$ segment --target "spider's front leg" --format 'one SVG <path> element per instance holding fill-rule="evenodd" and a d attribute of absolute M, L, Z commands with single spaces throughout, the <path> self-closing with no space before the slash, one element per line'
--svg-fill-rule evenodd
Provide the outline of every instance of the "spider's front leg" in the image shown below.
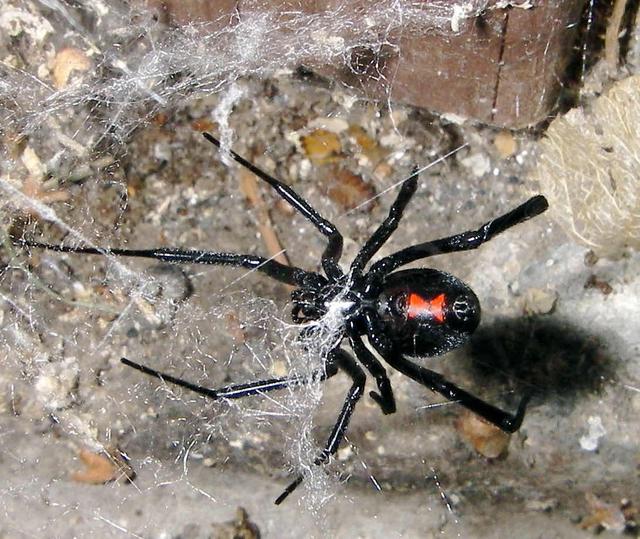
<path fill-rule="evenodd" d="M 352 378 L 353 383 L 346 397 L 341 411 L 324 448 L 319 457 L 313 463 L 317 465 L 321 465 L 334 455 L 343 439 L 351 417 L 357 403 L 363 394 L 366 378 L 365 373 L 346 352 L 340 349 L 336 349 L 329 355 L 325 368 L 314 373 L 311 377 L 305 376 L 296 376 L 279 378 L 234 385 L 216 389 L 206 388 L 171 375 L 131 361 L 125 358 L 121 359 L 122 363 L 145 374 L 156 377 L 164 381 L 187 389 L 214 400 L 223 399 L 236 399 L 294 386 L 307 384 L 315 379 L 323 381 L 335 375 L 340 367 Z M 299 475 L 276 500 L 276 505 L 281 503 L 303 482 L 303 476 Z"/>
<path fill-rule="evenodd" d="M 483 244 L 489 241 L 499 234 L 518 224 L 522 223 L 542 213 L 548 209 L 548 203 L 545 197 L 538 194 L 507 213 L 489 221 L 477 229 L 411 246 L 396 252 L 374 263 L 368 275 L 370 282 L 374 282 L 376 278 L 382 277 L 390 273 L 399 267 L 420 259 L 442 254 L 476 249 Z"/>
<path fill-rule="evenodd" d="M 513 433 L 519 429 L 523 421 L 527 405 L 532 395 L 526 393 L 522 398 L 515 414 L 504 411 L 471 394 L 449 381 L 441 374 L 418 365 L 407 359 L 395 350 L 390 340 L 385 336 L 383 328 L 374 314 L 367 312 L 365 316 L 369 339 L 373 346 L 388 364 L 406 376 L 435 392 L 439 393 L 450 401 L 457 402 L 507 433 Z"/>
<path fill-rule="evenodd" d="M 406 208 L 416 191 L 419 173 L 417 168 L 414 168 L 411 176 L 404 182 L 396 199 L 393 203 L 386 218 L 367 241 L 355 258 L 351 266 L 351 274 L 356 277 L 360 276 L 364 268 L 371 259 L 391 236 L 398 226 Z"/>
<path fill-rule="evenodd" d="M 325 278 L 313 272 L 308 272 L 294 266 L 285 265 L 271 259 L 249 254 L 224 253 L 196 250 L 188 250 L 173 248 L 133 249 L 87 247 L 60 245 L 43 243 L 23 238 L 11 238 L 14 244 L 24 247 L 43 249 L 57 252 L 68 253 L 145 258 L 171 263 L 190 264 L 199 264 L 221 266 L 239 267 L 254 271 L 258 271 L 280 282 L 298 287 L 321 286 L 327 282 Z"/>
<path fill-rule="evenodd" d="M 343 237 L 333 223 L 323 217 L 305 200 L 291 188 L 279 180 L 265 172 L 232 150 L 229 150 L 229 155 L 238 163 L 253 173 L 272 187 L 276 193 L 315 226 L 328 240 L 328 244 L 322 255 L 322 267 L 329 278 L 340 279 L 344 275 L 338 265 L 343 249 Z M 220 141 L 205 131 L 202 136 L 219 149 L 221 148 Z"/>
<path fill-rule="evenodd" d="M 207 388 L 173 376 L 169 374 L 132 361 L 126 358 L 121 358 L 122 363 L 145 374 L 156 377 L 163 381 L 182 387 L 214 400 L 223 399 L 237 399 L 280 389 L 307 384 L 315 380 L 323 381 L 337 374 L 338 368 L 334 362 L 328 361 L 324 369 L 315 372 L 310 376 L 291 376 L 231 385 L 216 389 Z"/>

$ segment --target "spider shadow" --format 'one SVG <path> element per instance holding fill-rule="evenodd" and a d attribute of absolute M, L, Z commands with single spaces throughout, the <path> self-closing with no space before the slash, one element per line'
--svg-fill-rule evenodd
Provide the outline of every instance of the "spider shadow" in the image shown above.
<path fill-rule="evenodd" d="M 478 329 L 472 338 L 468 349 L 470 360 L 470 372 L 479 384 L 490 385 L 500 384 L 513 388 L 515 394 L 520 395 L 525 392 L 531 392 L 536 402 L 545 401 L 553 398 L 570 407 L 581 395 L 601 392 L 605 384 L 615 379 L 613 358 L 609 355 L 607 339 L 565 320 L 542 316 L 531 316 L 514 319 L 502 318 Z"/>

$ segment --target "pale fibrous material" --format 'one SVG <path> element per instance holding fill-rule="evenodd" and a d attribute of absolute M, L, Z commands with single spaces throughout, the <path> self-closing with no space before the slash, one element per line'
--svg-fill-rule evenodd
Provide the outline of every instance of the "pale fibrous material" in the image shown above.
<path fill-rule="evenodd" d="M 172 292 L 183 276 L 139 269 L 130 259 L 67 257 L 41 253 L 45 262 L 33 270 L 25 253 L 9 243 L 7 231 L 15 215 L 32 216 L 64 233 L 66 244 L 105 246 L 117 244 L 113 223 L 101 228 L 90 202 L 96 196 L 71 194 L 70 189 L 116 189 L 106 208 L 126 200 L 128 185 L 119 158 L 129 151 L 134 132 L 144 132 L 156 115 L 194 106 L 202 117 L 216 123 L 224 145 L 239 139 L 228 121 L 238 104 L 247 99 L 245 85 L 253 81 L 290 74 L 309 57 L 326 65 L 345 65 L 357 48 L 381 49 L 392 44 L 391 33 L 403 31 L 408 21 L 434 32 L 445 31 L 484 11 L 485 0 L 467 1 L 464 15 L 454 10 L 451 1 L 415 2 L 381 1 L 355 13 L 350 3 L 320 14 L 291 11 L 284 16 L 269 10 L 243 11 L 241 20 L 170 27 L 161 23 L 142 4 L 112 1 L 7 0 L 0 5 L 0 246 L 9 261 L 7 271 L 0 270 L 0 298 L 9 306 L 0 333 L 0 379 L 2 395 L 13 395 L 36 418 L 52 413 L 72 445 L 99 451 L 113 432 L 118 437 L 121 405 L 136 409 L 137 400 L 155 399 L 159 415 L 174 409 L 174 401 L 190 401 L 176 411 L 189 427 L 179 451 L 187 458 L 193 447 L 208 449 L 208 439 L 223 434 L 234 448 L 244 432 L 250 439 L 256 424 L 274 424 L 273 431 L 293 422 L 285 459 L 295 471 L 306 471 L 310 506 L 318 506 L 331 495 L 326 472 L 312 464 L 325 440 L 313 433 L 314 412 L 323 394 L 312 373 L 322 368 L 324 355 L 336 344 L 347 305 L 336 301 L 325 318 L 306 328 L 303 337 L 271 303 L 196 287 L 196 294 L 212 294 L 220 308 L 202 309 L 193 298 L 184 302 L 183 292 Z M 307 376 L 311 382 L 306 388 L 228 404 L 238 421 L 228 420 L 226 406 L 217 406 L 215 420 L 205 421 L 193 397 L 160 382 L 122 372 L 130 389 L 130 404 L 110 384 L 106 404 L 96 404 L 110 419 L 97 423 L 85 395 L 91 392 L 91 372 L 121 372 L 118 354 L 126 354 L 207 386 L 224 383 L 218 375 L 230 364 L 239 378 L 234 382 L 288 375 Z M 127 326 L 141 333 L 132 343 L 155 331 L 170 334 L 164 355 L 109 348 Z M 76 269 L 94 263 L 99 279 L 101 264 L 106 265 L 104 287 L 113 303 L 99 301 L 89 278 L 70 276 L 65 260 Z M 78 317 L 78 334 L 60 335 L 52 311 L 61 305 L 69 307 L 71 317 Z M 172 437 L 181 438 L 175 428 L 166 431 L 159 420 L 155 442 L 147 445 L 148 457 L 155 458 Z M 230 353 L 221 352 L 217 334 L 234 333 L 237 343 Z M 159 142 L 152 147 L 158 160 L 170 162 L 173 145 Z M 58 288 L 38 277 L 49 266 L 65 283 Z M 191 211 L 209 195 L 193 190 Z M 175 202 L 181 195 L 173 191 L 158 206 Z M 381 85 L 390 95 L 393 82 L 379 75 Z M 142 424 L 134 412 L 124 423 L 138 427 Z M 161 211 L 147 216 L 161 229 Z M 42 335 L 65 344 L 43 344 Z M 0 501 L 0 515 L 12 513 Z M 25 491 L 26 500 L 38 496 L 37 492 Z M 238 211 L 229 203 L 224 212 Z M 45 294 L 44 307 L 38 301 Z"/>
<path fill-rule="evenodd" d="M 628 249 L 640 249 L 640 76 L 633 76 L 617 82 L 604 94 L 584 106 L 572 110 L 552 122 L 541 142 L 538 164 L 533 176 L 540 182 L 541 190 L 549 200 L 550 208 L 555 219 L 570 236 L 600 256 L 617 258 Z"/>
<path fill-rule="evenodd" d="M 63 2 L 49 0 L 42 10 L 37 2 L 15 2 L 16 6 L 6 6 L 0 19 L 0 30 L 7 38 L 27 35 L 35 46 L 56 41 L 55 35 L 65 35 L 65 42 L 57 49 L 50 49 L 37 73 L 29 73 L 12 54 L 4 58 L 1 64 L 0 98 L 8 107 L 0 107 L 1 130 L 14 123 L 26 132 L 34 130 L 68 107 L 76 108 L 91 104 L 110 108 L 103 129 L 125 139 L 143 113 L 139 106 L 169 107 L 193 94 L 216 93 L 229 88 L 237 79 L 251 75 L 265 77 L 291 70 L 311 59 L 322 64 L 337 66 L 348 64 L 353 51 L 363 47 L 375 50 L 394 45 L 389 38 L 393 33 L 404 32 L 406 24 L 431 32 L 444 32 L 458 26 L 462 19 L 472 19 L 487 8 L 486 0 L 466 1 L 463 14 L 453 2 L 401 2 L 390 0 L 374 2 L 371 6 L 354 11 L 351 2 L 328 12 L 314 13 L 292 10 L 283 15 L 268 9 L 243 11 L 241 19 L 228 24 L 229 15 L 222 20 L 170 28 L 158 23 L 152 12 L 141 8 L 137 11 L 124 2 L 80 2 L 73 8 Z M 78 82 L 70 79 L 73 69 L 86 71 Z M 389 90 L 393 82 L 380 75 L 380 83 Z M 56 56 L 62 52 L 66 58 L 63 63 Z"/>

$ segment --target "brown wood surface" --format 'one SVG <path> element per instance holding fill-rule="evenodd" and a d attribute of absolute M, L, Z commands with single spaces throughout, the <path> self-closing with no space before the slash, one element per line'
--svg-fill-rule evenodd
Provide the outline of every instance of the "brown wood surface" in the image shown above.
<path fill-rule="evenodd" d="M 567 64 L 571 59 L 580 16 L 585 0 L 529 0 L 530 8 L 510 6 L 525 3 L 489 0 L 480 15 L 461 20 L 457 29 L 440 25 L 437 29 L 409 20 L 391 35 L 385 34 L 386 45 L 378 48 L 363 46 L 353 48 L 341 64 L 324 64 L 316 58 L 303 59 L 305 65 L 326 76 L 339 80 L 372 99 L 402 102 L 443 114 L 451 114 L 502 127 L 519 128 L 534 125 L 547 118 L 556 101 Z M 363 20 L 368 10 L 374 10 L 385 0 L 146 0 L 146 5 L 159 10 L 169 23 L 180 24 L 191 22 L 215 21 L 215 25 L 232 24 L 248 12 L 266 10 L 286 16 L 288 11 L 314 14 L 331 13 L 340 7 L 353 13 L 353 20 Z M 429 1 L 411 3 L 425 10 L 434 9 Z M 338 35 L 349 41 L 349 29 L 337 28 Z M 469 4 L 459 0 L 449 0 L 449 6 Z"/>

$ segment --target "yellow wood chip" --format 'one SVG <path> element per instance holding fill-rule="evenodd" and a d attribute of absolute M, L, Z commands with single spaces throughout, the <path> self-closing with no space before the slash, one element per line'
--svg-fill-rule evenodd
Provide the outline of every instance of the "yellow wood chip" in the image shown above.
<path fill-rule="evenodd" d="M 301 143 L 307 157 L 316 165 L 319 165 L 338 161 L 342 147 L 339 138 L 335 133 L 322 129 L 316 129 L 308 135 L 301 137 Z"/>

